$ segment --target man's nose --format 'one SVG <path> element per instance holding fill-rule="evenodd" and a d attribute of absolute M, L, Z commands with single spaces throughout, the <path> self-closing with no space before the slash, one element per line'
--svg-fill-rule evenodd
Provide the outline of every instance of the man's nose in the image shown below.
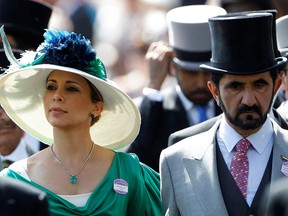
<path fill-rule="evenodd" d="M 255 105 L 257 100 L 256 101 L 256 97 L 254 93 L 253 92 L 253 91 L 246 90 L 243 92 L 242 99 L 242 104 L 244 104 L 251 107 L 251 106 Z"/>

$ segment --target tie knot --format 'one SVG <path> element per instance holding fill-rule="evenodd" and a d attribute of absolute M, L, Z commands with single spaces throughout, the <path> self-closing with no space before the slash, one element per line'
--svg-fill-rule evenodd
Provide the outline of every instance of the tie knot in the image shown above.
<path fill-rule="evenodd" d="M 207 115 L 206 113 L 207 109 L 207 105 L 197 105 L 196 108 L 198 112 L 199 116 L 199 120 L 198 123 L 200 123 L 206 120 L 207 120 Z"/>
<path fill-rule="evenodd" d="M 250 144 L 249 140 L 242 138 L 244 139 L 239 140 L 237 144 L 236 145 L 236 151 L 239 152 L 244 152 L 242 153 L 246 154 L 248 150 L 251 146 L 251 142 Z"/>

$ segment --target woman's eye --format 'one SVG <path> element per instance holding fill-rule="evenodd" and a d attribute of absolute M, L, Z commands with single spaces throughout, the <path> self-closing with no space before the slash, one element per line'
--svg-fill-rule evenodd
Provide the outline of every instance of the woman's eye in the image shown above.
<path fill-rule="evenodd" d="M 78 91 L 78 89 L 74 87 L 69 87 L 68 86 L 67 91 L 75 92 L 73 91 Z"/>
<path fill-rule="evenodd" d="M 55 90 L 57 88 L 55 86 L 51 85 L 47 85 L 46 88 L 48 90 Z"/>

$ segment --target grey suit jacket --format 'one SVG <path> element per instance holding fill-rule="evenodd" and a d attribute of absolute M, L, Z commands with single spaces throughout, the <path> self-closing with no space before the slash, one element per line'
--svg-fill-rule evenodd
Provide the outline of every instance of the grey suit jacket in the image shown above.
<path fill-rule="evenodd" d="M 161 187 L 161 194 L 165 215 L 176 216 L 176 215 L 189 216 L 193 215 L 206 216 L 215 215 L 228 216 L 226 208 L 222 195 L 217 171 L 216 152 L 216 132 L 220 123 L 220 119 L 207 131 L 187 138 L 182 140 L 175 145 L 170 146 L 161 152 L 160 161 Z M 281 155 L 288 156 L 288 131 L 282 129 L 273 121 L 274 135 L 274 139 L 273 154 L 271 183 L 275 180 L 285 176 L 281 172 L 281 167 L 283 162 L 280 158 Z"/>

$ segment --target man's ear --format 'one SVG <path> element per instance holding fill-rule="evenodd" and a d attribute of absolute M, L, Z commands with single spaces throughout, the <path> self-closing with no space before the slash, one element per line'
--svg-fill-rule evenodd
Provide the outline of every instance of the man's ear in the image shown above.
<path fill-rule="evenodd" d="M 210 91 L 213 96 L 213 97 L 217 103 L 218 107 L 219 105 L 219 92 L 216 86 L 212 81 L 208 81 L 207 84 L 208 87 Z"/>
<path fill-rule="evenodd" d="M 276 79 L 275 81 L 274 90 L 274 97 L 280 87 L 282 82 L 280 74 L 279 74 Z"/>

